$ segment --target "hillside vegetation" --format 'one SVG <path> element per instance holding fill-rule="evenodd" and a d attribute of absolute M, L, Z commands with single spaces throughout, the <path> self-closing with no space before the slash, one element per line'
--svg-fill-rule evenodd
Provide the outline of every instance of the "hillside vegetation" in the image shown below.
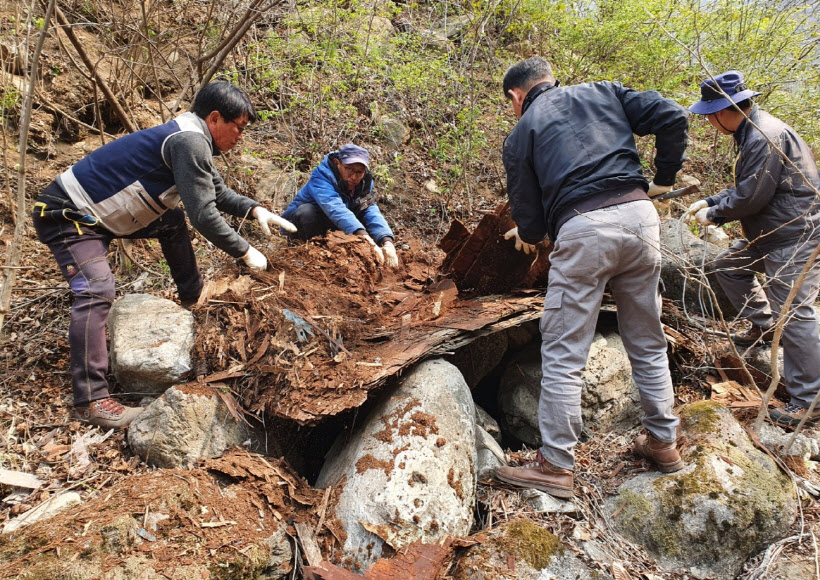
<path fill-rule="evenodd" d="M 686 105 L 697 99 L 699 79 L 734 67 L 745 72 L 749 85 L 762 93 L 761 104 L 791 124 L 815 147 L 820 139 L 820 125 L 814 111 L 820 103 L 817 1 L 765 0 L 698 2 L 690 0 L 618 0 L 563 2 L 540 0 L 473 2 L 310 1 L 287 5 L 277 0 L 234 3 L 108 1 L 59 3 L 40 61 L 30 149 L 42 161 L 64 166 L 82 156 L 75 148 L 62 157 L 55 141 L 85 141 L 88 149 L 104 141 L 90 127 L 113 133 L 150 126 L 179 112 L 202 82 L 222 76 L 250 90 L 262 119 L 247 137 L 243 152 L 285 170 L 309 171 L 327 151 L 348 140 L 373 148 L 378 184 L 387 202 L 412 202 L 391 217 L 405 225 L 417 224 L 421 233 L 437 234 L 450 217 L 470 218 L 486 197 L 504 196 L 504 176 L 499 147 L 515 120 L 499 88 L 505 67 L 517 60 L 537 53 L 551 60 L 562 84 L 611 78 L 638 89 L 656 89 Z M 44 25 L 44 5 L 17 3 L 6 3 L 2 16 L 4 76 L 2 106 L 5 134 L 5 177 L 13 185 L 22 86 L 37 35 Z M 717 186 L 726 180 L 729 143 L 695 119 L 687 169 Z M 253 182 L 253 166 L 232 156 L 225 171 L 239 182 Z M 35 192 L 52 174 L 35 171 L 30 176 Z M 640 145 L 651 173 L 651 140 Z M 70 25 L 77 43 L 53 27 Z"/>

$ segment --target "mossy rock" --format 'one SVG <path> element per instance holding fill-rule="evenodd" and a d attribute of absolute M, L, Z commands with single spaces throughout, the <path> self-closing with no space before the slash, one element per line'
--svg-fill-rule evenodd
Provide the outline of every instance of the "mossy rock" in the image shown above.
<path fill-rule="evenodd" d="M 733 578 L 739 573 L 744 562 L 765 545 L 785 537 L 796 517 L 797 507 L 792 486 L 770 458 L 755 448 L 742 428 L 727 409 L 715 403 L 704 401 L 689 405 L 681 411 L 682 424 L 688 441 L 681 451 L 687 467 L 674 474 L 643 473 L 623 484 L 617 497 L 611 499 L 607 506 L 620 533 L 643 546 L 665 567 L 676 569 L 685 568 L 695 577 Z"/>
<path fill-rule="evenodd" d="M 544 569 L 550 573 L 546 577 L 560 579 L 594 580 L 601 577 L 571 554 L 564 546 L 560 538 L 528 519 L 516 519 L 502 525 L 490 532 L 488 539 L 481 544 L 471 547 L 465 556 L 460 559 L 454 576 L 455 580 L 494 580 L 511 579 L 519 580 L 540 578 Z"/>

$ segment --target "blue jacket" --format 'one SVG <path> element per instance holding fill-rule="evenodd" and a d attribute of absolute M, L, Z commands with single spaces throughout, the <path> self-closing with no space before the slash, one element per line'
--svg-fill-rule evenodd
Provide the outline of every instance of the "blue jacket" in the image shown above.
<path fill-rule="evenodd" d="M 648 189 L 648 182 L 643 173 L 633 134 L 641 135 L 654 134 L 656 138 L 655 184 L 672 185 L 683 163 L 688 134 L 687 111 L 675 102 L 664 98 L 656 91 L 639 92 L 615 82 L 600 81 L 564 87 L 548 85 L 534 87 L 524 104 L 522 116 L 504 143 L 503 152 L 512 217 L 523 241 L 536 244 L 545 237 L 555 241 L 560 218 L 588 197 L 603 193 L 639 188 Z"/>
<path fill-rule="evenodd" d="M 347 235 L 364 228 L 377 244 L 381 245 L 382 240 L 387 237 L 394 238 L 394 235 L 380 211 L 375 201 L 376 197 L 373 191 L 373 180 L 369 170 L 352 195 L 345 193 L 331 164 L 331 159 L 335 157 L 335 152 L 327 155 L 312 173 L 308 182 L 297 194 L 281 216 L 289 220 L 297 208 L 306 202 L 319 206 L 327 217 L 341 230 Z"/>

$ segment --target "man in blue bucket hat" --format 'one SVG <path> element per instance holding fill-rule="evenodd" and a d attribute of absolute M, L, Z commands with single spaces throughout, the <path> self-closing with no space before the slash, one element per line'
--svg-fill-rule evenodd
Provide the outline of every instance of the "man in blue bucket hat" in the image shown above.
<path fill-rule="evenodd" d="M 732 340 L 742 347 L 771 340 L 782 306 L 820 240 L 820 207 L 817 196 L 820 178 L 812 150 L 791 127 L 759 108 L 751 99 L 761 94 L 747 88 L 742 73 L 732 70 L 701 82 L 701 99 L 689 107 L 692 113 L 704 115 L 720 133 L 734 136 L 737 150 L 733 173 L 733 185 L 706 199 L 695 202 L 689 208 L 683 219 L 694 219 L 702 225 L 740 221 L 744 236 L 716 258 L 716 278 L 732 303 L 751 324 L 748 330 L 732 336 Z M 792 302 L 782 336 L 784 359 L 784 380 L 790 400 L 784 409 L 771 409 L 770 416 L 777 423 L 795 426 L 808 414 L 808 409 L 820 389 L 820 337 L 816 312 L 813 307 L 820 282 L 820 264 L 819 260 L 808 271 Z M 807 417 L 808 422 L 820 421 L 820 406 Z M 756 274 L 765 274 L 767 280 L 762 285 Z"/>

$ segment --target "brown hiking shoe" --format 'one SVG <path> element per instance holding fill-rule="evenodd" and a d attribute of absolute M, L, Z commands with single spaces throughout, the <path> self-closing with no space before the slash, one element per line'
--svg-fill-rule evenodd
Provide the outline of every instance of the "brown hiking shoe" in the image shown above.
<path fill-rule="evenodd" d="M 518 467 L 501 467 L 497 469 L 496 474 L 497 479 L 516 486 L 537 489 L 559 498 L 573 498 L 573 472 L 569 470 L 555 467 L 544 458 L 539 449 L 534 462 Z"/>
<path fill-rule="evenodd" d="M 731 338 L 734 343 L 739 346 L 750 346 L 756 343 L 770 342 L 774 335 L 774 329 L 773 327 L 766 330 L 758 326 L 752 324 L 746 331 L 731 335 Z"/>
<path fill-rule="evenodd" d="M 91 402 L 87 407 L 74 407 L 76 417 L 85 422 L 95 425 L 107 428 L 118 428 L 127 426 L 144 410 L 143 407 L 127 407 L 115 401 L 109 397 Z"/>
<path fill-rule="evenodd" d="M 770 410 L 769 414 L 772 421 L 776 424 L 788 426 L 797 426 L 806 415 L 809 408 L 789 403 L 782 409 L 775 408 Z M 812 412 L 806 422 L 806 424 L 811 424 L 820 421 L 820 407 L 816 407 Z"/>
<path fill-rule="evenodd" d="M 665 443 L 658 440 L 650 434 L 638 436 L 633 445 L 633 453 L 655 463 L 660 472 L 669 473 L 678 471 L 685 466 L 678 451 L 676 442 Z"/>

